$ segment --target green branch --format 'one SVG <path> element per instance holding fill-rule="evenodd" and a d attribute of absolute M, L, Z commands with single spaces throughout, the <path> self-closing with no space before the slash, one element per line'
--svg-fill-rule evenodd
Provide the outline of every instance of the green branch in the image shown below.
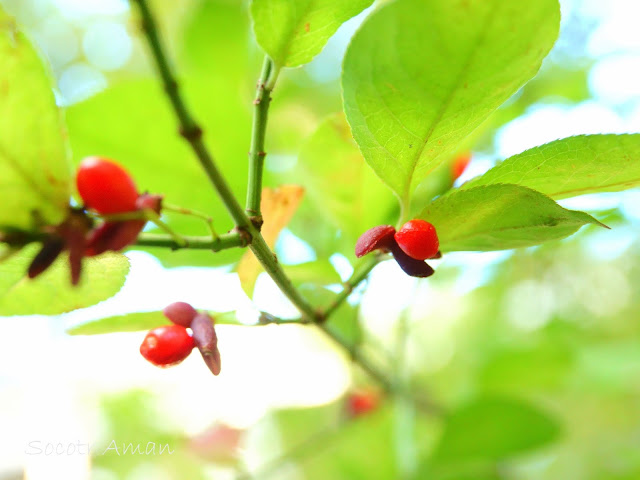
<path fill-rule="evenodd" d="M 263 171 L 266 154 L 264 145 L 265 141 L 267 121 L 269 107 L 271 100 L 270 94 L 275 83 L 270 83 L 270 88 L 266 87 L 273 70 L 273 63 L 269 57 L 265 56 L 261 74 L 257 84 L 256 95 L 254 101 L 254 112 L 251 139 L 251 144 L 249 154 L 249 169 L 248 186 L 246 204 L 246 212 L 252 220 L 253 224 L 259 227 L 262 223 L 262 217 L 260 209 Z"/>
<path fill-rule="evenodd" d="M 235 223 L 238 227 L 246 228 L 249 221 L 226 181 L 215 164 L 212 156 L 206 147 L 202 139 L 202 129 L 194 120 L 180 94 L 178 83 L 166 57 L 158 32 L 157 26 L 146 0 L 135 0 L 139 7 L 142 20 L 142 26 L 153 54 L 157 69 L 162 79 L 168 97 L 179 121 L 181 135 L 188 141 L 200 163 Z"/>
<path fill-rule="evenodd" d="M 219 251 L 236 247 L 247 247 L 247 237 L 242 235 L 237 232 L 230 232 L 232 233 L 223 234 L 215 238 L 208 236 L 181 236 L 186 244 L 181 244 L 174 239 L 171 235 L 146 233 L 140 234 L 135 244 L 139 246 L 154 247 L 161 247 L 170 248 L 174 250 L 186 248 Z"/>
<path fill-rule="evenodd" d="M 322 313 L 323 318 L 327 318 L 350 296 L 353 291 L 361 282 L 365 280 L 374 267 L 384 258 L 384 254 L 376 254 L 374 255 L 370 255 L 359 265 L 355 269 L 351 276 L 343 285 L 343 289 L 336 297 L 333 301 Z"/>

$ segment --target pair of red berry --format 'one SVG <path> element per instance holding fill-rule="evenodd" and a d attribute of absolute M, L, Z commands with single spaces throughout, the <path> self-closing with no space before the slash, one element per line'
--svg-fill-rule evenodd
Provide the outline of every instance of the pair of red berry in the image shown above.
<path fill-rule="evenodd" d="M 196 311 L 190 304 L 183 302 L 175 302 L 164 308 L 163 313 L 173 324 L 152 329 L 145 337 L 140 347 L 140 352 L 143 357 L 153 364 L 160 367 L 167 367 L 181 363 L 190 353 L 197 346 L 206 364 L 214 375 L 219 375 L 221 368 L 220 354 L 217 345 L 217 336 L 215 331 L 213 319 L 207 314 Z M 186 328 L 191 328 L 191 334 Z"/>
<path fill-rule="evenodd" d="M 88 157 L 80 163 L 76 177 L 76 186 L 86 208 L 70 209 L 68 216 L 60 225 L 43 228 L 47 235 L 39 252 L 34 258 L 28 269 L 28 276 L 33 279 L 46 270 L 55 260 L 62 251 L 68 250 L 71 273 L 71 284 L 76 285 L 79 281 L 83 257 L 97 255 L 109 250 L 118 252 L 135 241 L 146 223 L 142 213 L 145 209 L 160 213 L 162 197 L 157 195 L 139 194 L 133 180 L 126 170 L 113 161 L 98 157 Z M 101 215 L 132 214 L 139 217 L 126 220 L 106 221 L 94 228 L 93 221 L 84 210 L 92 210 Z"/>
<path fill-rule="evenodd" d="M 428 277 L 435 271 L 423 260 L 440 257 L 438 237 L 434 226 L 425 220 L 413 219 L 404 224 L 400 230 L 396 231 L 392 225 L 383 225 L 372 228 L 361 235 L 356 244 L 355 253 L 358 258 L 375 250 L 391 252 L 399 265 L 408 275 L 416 277 Z"/>

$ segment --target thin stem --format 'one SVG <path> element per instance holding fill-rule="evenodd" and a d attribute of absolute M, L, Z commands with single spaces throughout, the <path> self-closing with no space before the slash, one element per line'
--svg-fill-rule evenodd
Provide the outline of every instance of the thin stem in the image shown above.
<path fill-rule="evenodd" d="M 204 213 L 185 208 L 167 204 L 163 202 L 163 210 L 187 216 L 191 216 L 203 220 L 206 224 L 210 232 L 213 239 L 217 238 L 219 236 L 215 230 L 212 217 Z"/>
<path fill-rule="evenodd" d="M 163 82 L 164 87 L 179 121 L 181 135 L 187 140 L 229 213 L 238 227 L 246 228 L 249 221 L 226 181 L 215 164 L 212 156 L 206 147 L 202 139 L 202 130 L 192 117 L 180 94 L 178 83 L 166 57 L 162 43 L 160 39 L 155 21 L 146 0 L 135 0 L 139 7 L 142 19 L 142 24 L 158 70 Z"/>
<path fill-rule="evenodd" d="M 353 291 L 361 282 L 365 280 L 374 267 L 383 259 L 383 255 L 370 255 L 364 262 L 357 266 L 351 276 L 343 285 L 343 290 L 338 294 L 330 305 L 326 308 L 322 314 L 323 318 L 328 318 L 334 311 L 338 309 L 343 302 L 350 296 Z"/>
<path fill-rule="evenodd" d="M 222 234 L 216 238 L 212 238 L 208 236 L 183 236 L 184 244 L 179 243 L 171 235 L 144 233 L 140 234 L 135 244 L 139 246 L 172 248 L 174 250 L 185 248 L 194 249 L 211 250 L 216 252 L 222 250 L 237 247 L 243 247 L 247 246 L 246 237 L 238 232 L 230 232 L 232 233 Z"/>
<path fill-rule="evenodd" d="M 252 219 L 254 224 L 259 226 L 262 222 L 260 207 L 261 199 L 263 167 L 266 155 L 265 148 L 265 141 L 268 112 L 271 99 L 270 94 L 274 86 L 274 83 L 267 88 L 267 83 L 271 75 L 273 67 L 273 63 L 269 57 L 265 55 L 261 74 L 257 84 L 256 95 L 254 101 L 254 112 L 251 139 L 251 144 L 249 154 L 249 169 L 248 186 L 246 204 L 246 212 Z"/>
<path fill-rule="evenodd" d="M 158 227 L 166 232 L 177 244 L 182 246 L 186 246 L 186 240 L 183 239 L 181 235 L 176 232 L 167 224 L 162 220 L 159 214 L 152 209 L 145 209 L 144 212 L 146 219 L 154 224 Z"/>

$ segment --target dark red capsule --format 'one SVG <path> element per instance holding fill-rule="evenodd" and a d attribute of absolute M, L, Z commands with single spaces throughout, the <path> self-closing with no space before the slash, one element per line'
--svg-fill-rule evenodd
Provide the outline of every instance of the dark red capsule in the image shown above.
<path fill-rule="evenodd" d="M 193 334 L 193 338 L 206 364 L 214 375 L 218 375 L 221 370 L 221 362 L 220 355 L 217 344 L 217 337 L 214 326 L 213 320 L 208 314 L 198 313 L 191 322 L 191 327 Z"/>
<path fill-rule="evenodd" d="M 359 258 L 377 249 L 390 250 L 395 243 L 394 237 L 395 229 L 392 225 L 381 225 L 372 228 L 364 232 L 357 241 L 355 248 L 355 255 Z"/>

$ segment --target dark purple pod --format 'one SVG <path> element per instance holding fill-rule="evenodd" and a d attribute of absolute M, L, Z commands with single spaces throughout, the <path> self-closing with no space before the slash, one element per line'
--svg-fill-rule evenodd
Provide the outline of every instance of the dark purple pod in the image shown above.
<path fill-rule="evenodd" d="M 119 251 L 136 241 L 137 237 L 143 229 L 146 222 L 145 220 L 125 220 L 127 221 L 109 222 L 105 222 L 92 231 L 87 243 L 86 256 L 93 256 L 98 255 L 107 251 Z"/>
<path fill-rule="evenodd" d="M 392 250 L 393 246 L 396 243 L 394 238 L 395 228 L 390 225 L 381 225 L 372 228 L 364 232 L 357 241 L 355 248 L 355 255 L 359 258 L 377 249 Z"/>
<path fill-rule="evenodd" d="M 27 272 L 29 278 L 35 278 L 47 269 L 56 259 L 64 249 L 65 245 L 64 241 L 61 237 L 54 236 L 45 240 L 41 248 L 32 261 Z"/>
<path fill-rule="evenodd" d="M 406 254 L 397 244 L 394 244 L 391 249 L 394 258 L 403 271 L 409 276 L 423 278 L 431 276 L 435 271 L 424 261 L 415 259 Z"/>
<path fill-rule="evenodd" d="M 193 338 L 197 347 L 200 351 L 206 364 L 214 375 L 218 375 L 221 370 L 221 363 L 220 354 L 217 345 L 217 337 L 214 326 L 213 320 L 209 315 L 202 313 L 198 313 L 193 319 L 191 323 L 191 327 L 193 334 Z"/>
<path fill-rule="evenodd" d="M 190 327 L 193 320 L 197 314 L 197 311 L 189 304 L 185 302 L 174 302 L 163 309 L 163 313 L 172 323 L 186 327 Z"/>

